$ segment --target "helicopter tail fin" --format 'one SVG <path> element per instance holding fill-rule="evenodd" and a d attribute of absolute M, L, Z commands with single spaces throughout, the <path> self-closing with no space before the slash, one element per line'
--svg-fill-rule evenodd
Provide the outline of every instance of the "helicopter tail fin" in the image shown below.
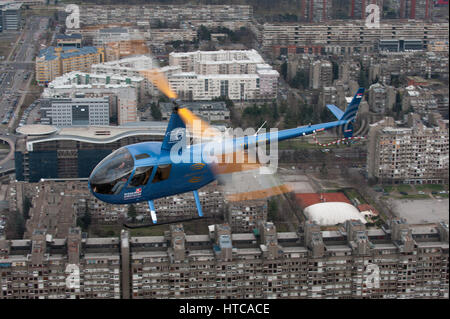
<path fill-rule="evenodd" d="M 186 136 L 186 127 L 184 123 L 176 111 L 174 111 L 171 116 L 166 130 L 161 149 L 161 153 L 166 152 L 170 152 L 173 146 L 184 139 Z"/>

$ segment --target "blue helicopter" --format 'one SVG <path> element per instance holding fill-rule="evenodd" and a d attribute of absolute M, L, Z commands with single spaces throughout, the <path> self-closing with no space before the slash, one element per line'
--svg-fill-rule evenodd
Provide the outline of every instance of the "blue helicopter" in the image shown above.
<path fill-rule="evenodd" d="M 104 202 L 115 204 L 130 204 L 144 201 L 148 202 L 153 223 L 157 223 L 154 200 L 165 197 L 192 191 L 195 201 L 199 217 L 203 216 L 198 190 L 218 178 L 217 166 L 201 154 L 210 142 L 188 145 L 177 150 L 177 155 L 187 155 L 190 160 L 173 162 L 174 147 L 180 146 L 180 142 L 186 138 L 186 127 L 191 128 L 194 121 L 200 120 L 186 108 L 180 107 L 180 102 L 174 99 L 175 93 L 167 94 L 171 98 L 174 105 L 172 114 L 162 143 L 158 142 L 144 142 L 121 147 L 102 160 L 94 169 L 89 178 L 89 188 L 93 195 Z M 353 124 L 365 89 L 360 87 L 344 112 L 335 105 L 327 104 L 327 108 L 336 116 L 336 121 L 267 133 L 257 134 L 250 136 L 223 138 L 212 143 L 223 143 L 222 154 L 233 152 L 236 145 L 244 145 L 245 149 L 265 143 L 276 142 L 311 134 L 336 127 L 341 127 L 344 137 L 351 137 L 353 133 Z M 262 189 L 256 192 L 266 197 L 283 193 L 286 189 L 278 187 L 277 191 L 273 192 Z"/>

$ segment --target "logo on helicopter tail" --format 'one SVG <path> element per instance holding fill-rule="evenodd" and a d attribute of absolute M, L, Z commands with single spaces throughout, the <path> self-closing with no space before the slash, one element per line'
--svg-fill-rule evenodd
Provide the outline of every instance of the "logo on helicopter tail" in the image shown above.
<path fill-rule="evenodd" d="M 182 140 L 185 134 L 185 128 L 176 128 L 174 129 L 167 134 L 170 134 L 169 138 L 169 142 L 171 143 L 175 143 Z"/>

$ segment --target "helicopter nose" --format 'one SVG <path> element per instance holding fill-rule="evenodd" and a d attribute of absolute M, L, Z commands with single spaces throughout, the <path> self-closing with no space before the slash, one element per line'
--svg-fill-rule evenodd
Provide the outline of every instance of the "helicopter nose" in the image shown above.
<path fill-rule="evenodd" d="M 129 151 L 125 148 L 121 148 L 109 155 L 98 164 L 92 172 L 89 178 L 89 184 L 93 193 L 108 195 L 115 195 L 120 193 L 120 192 L 126 184 L 134 168 L 134 161 Z"/>

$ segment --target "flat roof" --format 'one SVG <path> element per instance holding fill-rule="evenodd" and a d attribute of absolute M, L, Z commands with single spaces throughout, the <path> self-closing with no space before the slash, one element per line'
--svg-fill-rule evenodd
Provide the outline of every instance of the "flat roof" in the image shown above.
<path fill-rule="evenodd" d="M 131 237 L 130 242 L 131 244 L 136 243 L 140 244 L 151 243 L 156 243 L 165 242 L 164 236 L 147 236 L 143 237 Z"/>
<path fill-rule="evenodd" d="M 140 122 L 139 125 L 133 126 L 79 126 L 65 127 L 58 129 L 58 131 L 48 135 L 37 134 L 40 133 L 30 130 L 30 134 L 26 134 L 31 136 L 35 135 L 33 139 L 27 139 L 27 145 L 31 147 L 35 143 L 39 143 L 57 140 L 73 140 L 90 143 L 99 144 L 110 143 L 129 136 L 143 135 L 164 136 L 165 131 L 167 126 L 167 122 Z"/>
<path fill-rule="evenodd" d="M 36 124 L 32 124 L 28 125 L 23 125 L 22 127 L 18 127 L 15 132 L 25 135 L 37 136 L 42 135 L 48 135 L 54 133 L 55 133 L 59 130 L 54 126 L 50 125 Z"/>
<path fill-rule="evenodd" d="M 209 242 L 209 235 L 186 235 L 185 238 L 186 242 Z"/>

